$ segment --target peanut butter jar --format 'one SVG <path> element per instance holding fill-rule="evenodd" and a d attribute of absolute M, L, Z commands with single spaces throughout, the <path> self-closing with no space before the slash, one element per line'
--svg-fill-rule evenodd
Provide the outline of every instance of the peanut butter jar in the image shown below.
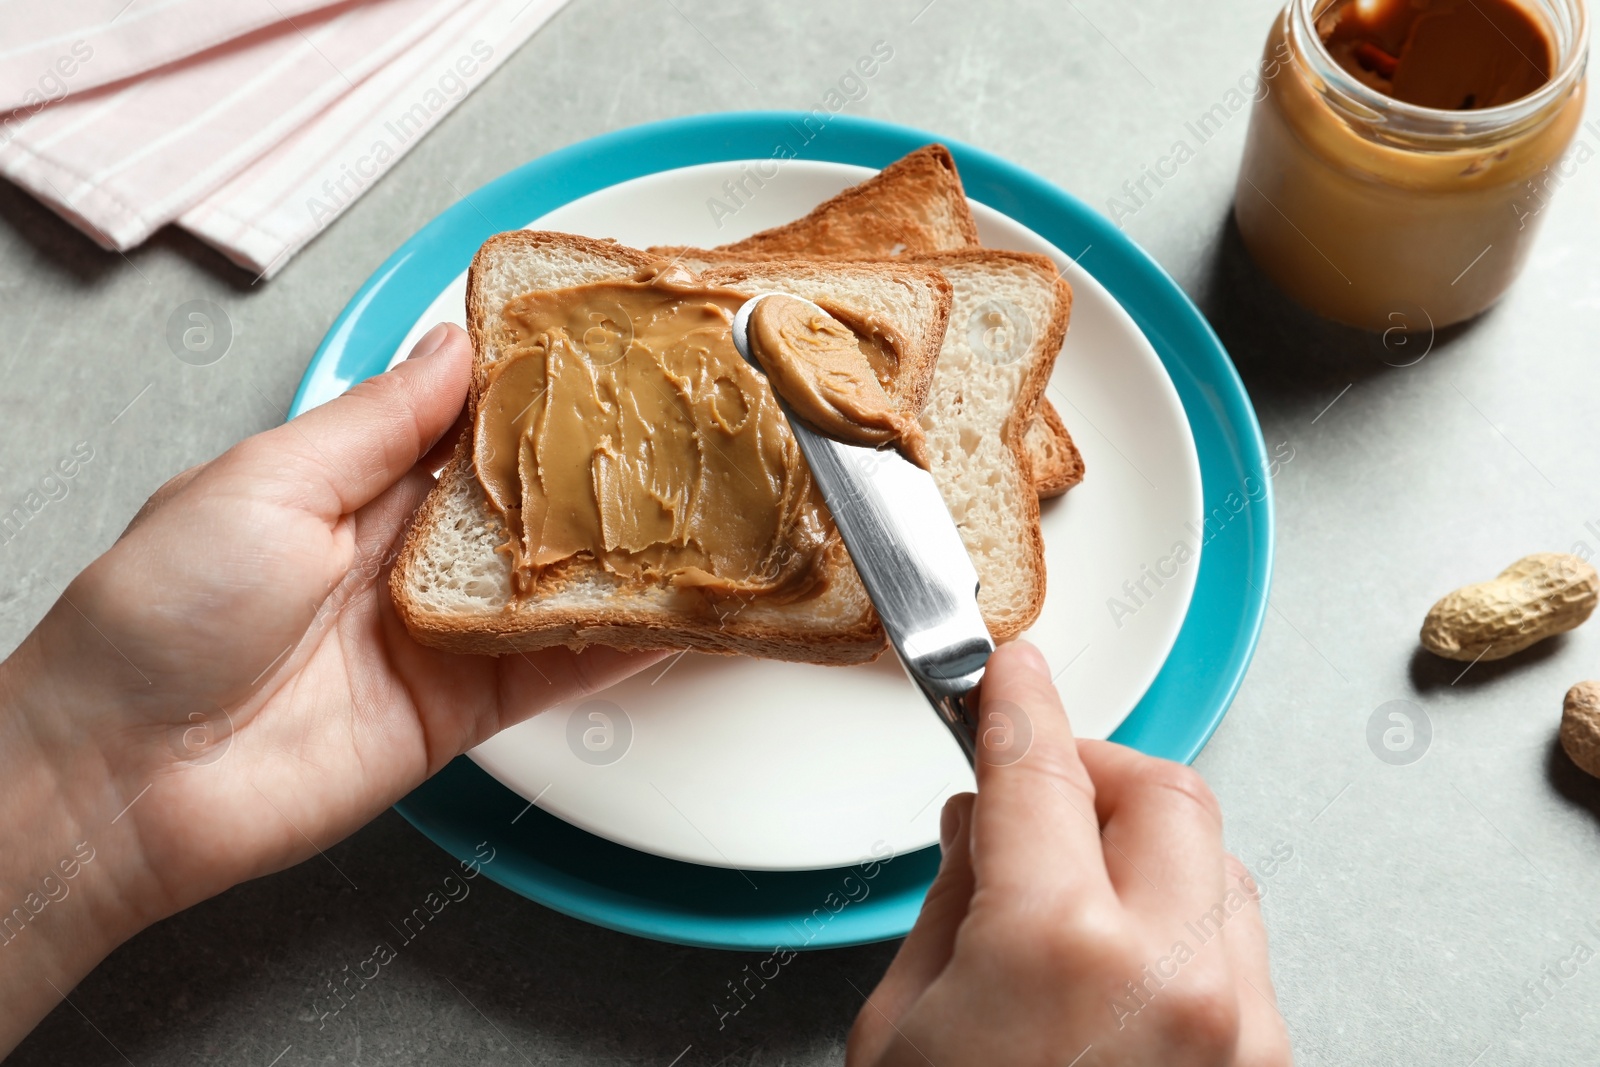
<path fill-rule="evenodd" d="M 1513 281 L 1526 259 L 1550 194 L 1571 165 L 1562 161 L 1582 118 L 1588 29 L 1583 0 L 1290 0 L 1269 34 L 1262 69 L 1264 88 L 1253 109 L 1235 199 L 1235 216 L 1245 244 L 1261 268 L 1295 300 L 1322 316 L 1369 330 L 1425 330 L 1468 320 L 1494 303 Z"/>

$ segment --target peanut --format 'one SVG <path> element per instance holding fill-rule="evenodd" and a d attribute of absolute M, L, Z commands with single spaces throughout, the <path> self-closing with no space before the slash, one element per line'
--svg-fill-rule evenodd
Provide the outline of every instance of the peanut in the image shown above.
<path fill-rule="evenodd" d="M 1600 777 L 1600 682 L 1586 681 L 1575 685 L 1566 693 L 1559 736 L 1562 747 L 1574 764 L 1590 775 Z"/>
<path fill-rule="evenodd" d="M 1574 629 L 1589 617 L 1600 598 L 1600 577 L 1592 566 L 1576 556 L 1560 553 L 1537 553 L 1515 562 L 1492 581 L 1466 586 L 1443 597 L 1430 609 L 1421 631 L 1422 646 L 1442 657 L 1460 661 L 1496 660 L 1511 656 L 1554 634 Z"/>

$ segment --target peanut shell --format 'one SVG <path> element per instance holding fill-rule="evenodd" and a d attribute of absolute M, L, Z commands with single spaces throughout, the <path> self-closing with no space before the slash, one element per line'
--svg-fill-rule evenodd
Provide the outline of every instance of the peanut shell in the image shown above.
<path fill-rule="evenodd" d="M 1466 586 L 1443 597 L 1431 608 L 1421 630 L 1421 644 L 1430 651 L 1445 658 L 1464 661 L 1496 660 L 1511 656 L 1552 635 L 1574 629 L 1591 615 L 1600 596 L 1600 574 L 1581 558 L 1563 553 L 1538 553 L 1515 562 L 1492 581 Z"/>
<path fill-rule="evenodd" d="M 1559 736 L 1562 748 L 1577 766 L 1590 775 L 1600 777 L 1600 682 L 1586 681 L 1575 685 L 1566 693 Z"/>

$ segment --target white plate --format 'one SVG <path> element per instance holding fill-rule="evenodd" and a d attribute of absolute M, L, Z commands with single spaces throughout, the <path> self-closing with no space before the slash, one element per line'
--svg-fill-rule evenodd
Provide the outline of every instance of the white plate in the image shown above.
<path fill-rule="evenodd" d="M 496 736 L 470 753 L 477 763 L 520 795 L 587 831 L 640 850 L 694 863 L 753 870 L 801 870 L 846 866 L 887 848 L 900 853 L 934 844 L 943 799 L 974 784 L 958 748 L 889 655 L 870 667 L 831 668 L 688 653 L 579 705 L 556 708 Z M 1198 568 L 1196 559 L 1134 598 L 1124 590 L 1199 526 L 1203 510 L 1198 459 L 1182 405 L 1159 359 L 1137 326 L 1089 273 L 1031 231 L 992 209 L 973 203 L 981 238 L 987 246 L 1046 253 L 1060 266 L 1075 292 L 1071 326 L 1048 392 L 1086 459 L 1086 481 L 1042 509 L 1049 585 L 1042 616 L 1026 636 L 1044 649 L 1078 736 L 1104 738 L 1129 714 L 1163 664 L 1185 617 Z M 743 162 L 707 164 L 642 176 L 573 201 L 528 225 L 645 245 L 717 245 L 797 217 L 872 171 L 843 164 L 793 160 L 718 226 L 709 201 L 731 203 L 723 183 L 739 180 Z M 418 319 L 395 358 L 438 321 L 463 322 L 464 273 Z M 1138 607 L 1132 614 L 1111 612 L 1110 597 Z"/>

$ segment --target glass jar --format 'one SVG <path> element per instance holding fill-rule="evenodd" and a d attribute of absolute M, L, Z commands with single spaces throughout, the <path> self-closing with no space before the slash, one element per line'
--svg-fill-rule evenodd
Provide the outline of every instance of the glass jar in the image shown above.
<path fill-rule="evenodd" d="M 1369 330 L 1424 329 L 1465 321 L 1490 306 L 1510 285 L 1526 259 L 1549 195 L 1573 165 L 1562 161 L 1582 118 L 1588 31 L 1583 0 L 1526 0 L 1521 9 L 1539 22 L 1548 38 L 1551 64 L 1548 79 L 1533 92 L 1499 105 L 1463 111 L 1420 106 L 1386 95 L 1337 61 L 1318 28 L 1344 8 L 1340 0 L 1290 0 L 1269 34 L 1262 71 L 1264 88 L 1253 109 L 1235 199 L 1235 215 L 1244 243 L 1261 268 L 1295 300 L 1323 316 Z M 1370 10 L 1376 0 L 1349 0 Z"/>

